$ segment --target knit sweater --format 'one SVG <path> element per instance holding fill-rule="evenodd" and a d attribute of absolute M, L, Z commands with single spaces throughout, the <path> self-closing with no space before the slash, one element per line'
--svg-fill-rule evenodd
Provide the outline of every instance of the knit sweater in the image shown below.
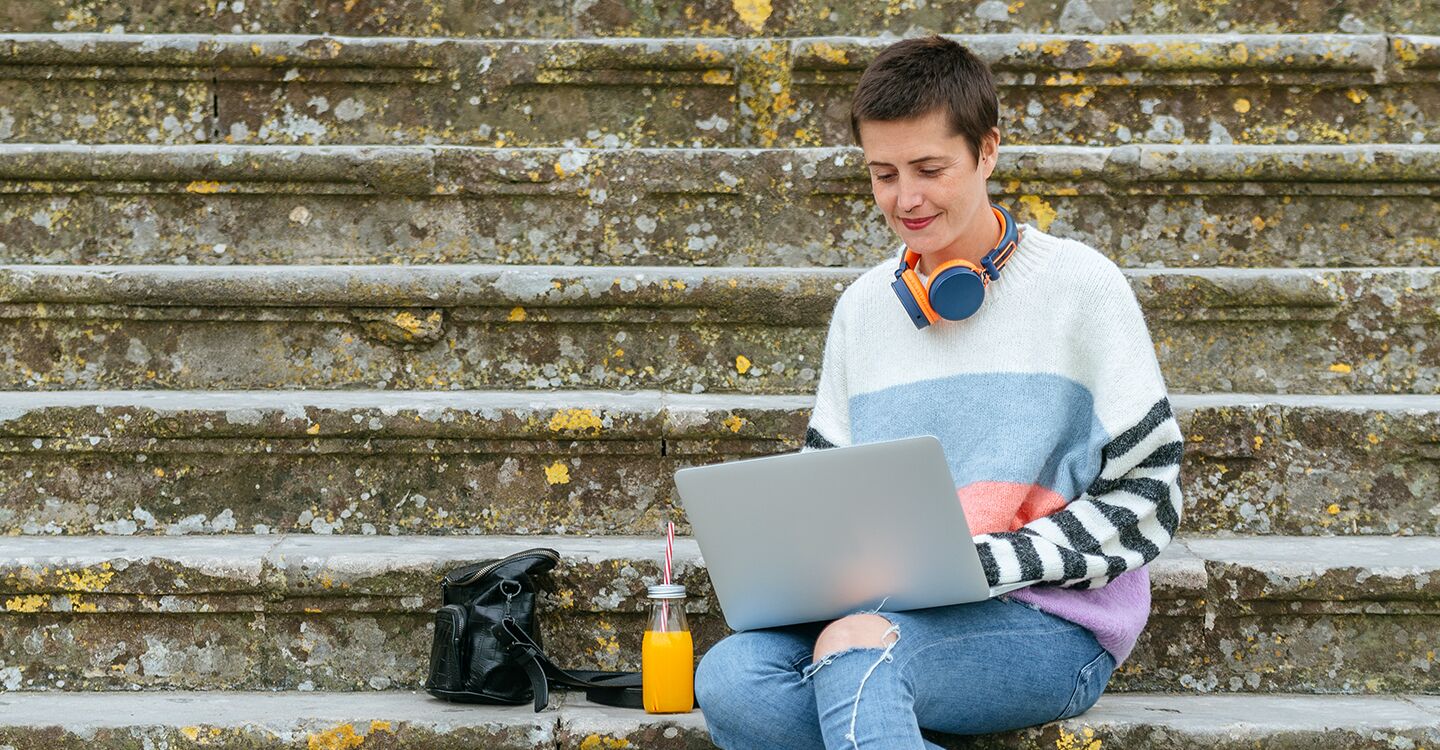
<path fill-rule="evenodd" d="M 1084 626 L 1119 664 L 1128 656 L 1147 621 L 1150 604 L 1148 565 L 1174 536 L 1183 509 L 1178 474 L 1183 443 L 1141 309 L 1122 272 L 1111 260 L 1087 245 L 1024 225 L 1019 247 L 972 317 L 916 329 L 890 287 L 899 252 L 850 283 L 837 301 L 828 330 L 815 403 L 803 451 L 929 434 L 940 440 L 989 585 L 1029 584 L 1002 596 Z"/>

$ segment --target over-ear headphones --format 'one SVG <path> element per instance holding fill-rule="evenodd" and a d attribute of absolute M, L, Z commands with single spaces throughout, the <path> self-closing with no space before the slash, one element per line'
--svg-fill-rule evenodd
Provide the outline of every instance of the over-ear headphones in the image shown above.
<path fill-rule="evenodd" d="M 965 259 L 955 259 L 944 262 L 933 271 L 926 282 L 921 282 L 915 270 L 920 255 L 902 246 L 900 262 L 891 285 L 917 330 L 943 319 L 957 321 L 973 315 L 981 305 L 989 282 L 999 278 L 1000 271 L 1017 248 L 1019 240 L 1018 228 L 1012 216 L 1002 207 L 991 203 L 991 207 L 1002 227 L 1000 243 L 982 258 L 980 267 Z"/>

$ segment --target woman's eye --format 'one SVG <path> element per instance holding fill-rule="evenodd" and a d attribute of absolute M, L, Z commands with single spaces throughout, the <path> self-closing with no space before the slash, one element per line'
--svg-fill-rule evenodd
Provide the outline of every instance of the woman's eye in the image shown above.
<path fill-rule="evenodd" d="M 875 178 L 882 182 L 888 182 L 894 179 L 896 175 L 890 174 L 886 175 L 879 175 Z"/>
<path fill-rule="evenodd" d="M 933 176 L 939 174 L 940 170 L 921 170 L 921 174 L 928 176 Z"/>

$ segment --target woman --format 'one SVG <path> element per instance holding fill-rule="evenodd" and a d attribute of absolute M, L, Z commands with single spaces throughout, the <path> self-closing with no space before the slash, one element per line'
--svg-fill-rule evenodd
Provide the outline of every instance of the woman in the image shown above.
<path fill-rule="evenodd" d="M 843 291 L 832 316 L 805 451 L 930 433 L 940 438 L 990 586 L 1023 584 L 1019 590 L 982 602 L 899 612 L 860 612 L 836 621 L 734 633 L 706 652 L 696 671 L 696 691 L 714 742 L 724 748 L 936 748 L 921 736 L 921 728 L 962 735 L 1005 731 L 1077 715 L 1094 705 L 1115 668 L 1127 658 L 1148 618 L 1150 593 L 1147 567 L 1174 535 L 1183 508 L 1177 479 L 1183 444 L 1139 305 L 1118 267 L 1092 247 L 1015 223 L 1006 210 L 990 203 L 985 186 L 999 158 L 998 102 L 989 68 L 965 48 L 940 36 L 904 40 L 886 48 L 864 72 L 851 106 L 851 133 L 863 151 L 877 205 L 904 245 L 898 257 L 870 269 Z"/>

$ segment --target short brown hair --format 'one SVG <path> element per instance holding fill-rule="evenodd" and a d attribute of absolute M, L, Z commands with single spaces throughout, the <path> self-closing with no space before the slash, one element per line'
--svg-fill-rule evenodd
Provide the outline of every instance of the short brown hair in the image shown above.
<path fill-rule="evenodd" d="M 850 114 L 851 133 L 856 145 L 861 145 L 859 126 L 862 120 L 882 121 L 901 120 L 924 116 L 935 110 L 944 110 L 952 132 L 964 136 L 978 165 L 982 138 L 998 125 L 998 98 L 990 67 L 964 46 L 935 34 L 901 40 L 883 49 L 864 71 L 852 99 Z"/>

